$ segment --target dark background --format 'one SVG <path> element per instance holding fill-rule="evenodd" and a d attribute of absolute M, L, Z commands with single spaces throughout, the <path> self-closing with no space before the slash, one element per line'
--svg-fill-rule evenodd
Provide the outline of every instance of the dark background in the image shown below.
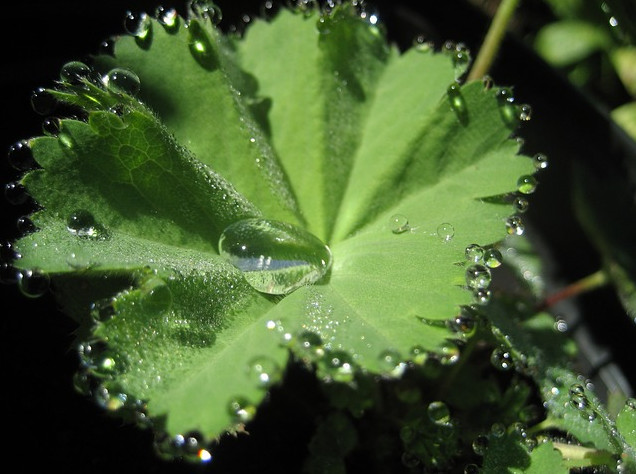
<path fill-rule="evenodd" d="M 0 285 L 3 307 L 2 326 L 3 412 L 2 429 L 8 440 L 2 443 L 3 461 L 11 459 L 36 472 L 55 467 L 63 472 L 192 472 L 192 467 L 160 461 L 152 450 L 152 434 L 110 417 L 74 390 L 71 379 L 78 362 L 72 349 L 74 324 L 56 309 L 56 303 L 50 295 L 35 300 L 23 297 L 14 285 Z M 559 281 L 573 281 L 598 269 L 599 257 L 572 216 L 569 198 L 569 165 L 572 159 L 589 161 L 593 166 L 618 162 L 633 151 L 607 120 L 603 105 L 573 90 L 564 79 L 549 69 L 518 41 L 508 40 L 491 74 L 499 85 L 514 85 L 517 101 L 533 105 L 533 119 L 522 127 L 526 154 L 547 153 L 551 164 L 532 200 L 529 218 L 530 232 L 541 236 L 555 260 L 554 278 Z M 127 10 L 153 12 L 159 2 L 124 0 L 102 2 L 67 0 L 63 1 L 12 2 L 3 4 L 1 97 L 3 109 L 2 146 L 5 151 L 18 140 L 41 134 L 42 118 L 31 110 L 30 93 L 39 86 L 51 86 L 64 62 L 81 59 L 98 51 L 99 44 L 111 35 L 123 33 L 123 20 Z M 253 428 L 250 440 L 224 439 L 210 468 L 215 472 L 297 472 L 312 425 L 278 408 L 287 401 L 284 394 L 274 393 L 271 406 Z M 409 2 L 378 1 L 373 3 L 393 40 L 407 46 L 420 32 L 439 45 L 446 40 L 463 41 L 476 52 L 488 25 L 486 18 L 463 1 L 435 1 Z M 634 330 L 610 289 L 580 300 L 578 311 L 609 362 L 615 362 L 619 371 L 635 381 L 628 341 L 634 341 Z M 262 2 L 218 1 L 224 13 L 223 28 L 241 24 L 242 13 L 257 14 Z M 2 241 L 12 241 L 18 234 L 15 221 L 30 212 L 29 204 L 14 206 L 2 201 Z M 308 397 L 315 396 L 310 377 L 298 372 L 289 378 Z M 526 18 L 545 19 L 547 14 L 536 2 L 527 1 Z M 0 172 L 3 183 L 18 179 L 20 174 L 0 159 Z M 184 2 L 164 2 L 163 7 L 173 6 L 184 14 Z"/>

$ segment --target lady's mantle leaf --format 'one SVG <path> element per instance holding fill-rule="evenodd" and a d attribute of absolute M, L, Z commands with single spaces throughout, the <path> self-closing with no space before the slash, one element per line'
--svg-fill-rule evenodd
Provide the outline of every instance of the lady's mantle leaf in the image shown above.
<path fill-rule="evenodd" d="M 79 346 L 85 372 L 93 383 L 90 391 L 106 408 L 139 411 L 171 435 L 195 430 L 209 438 L 249 420 L 269 385 L 280 380 L 289 350 L 317 365 L 326 380 L 351 381 L 356 368 L 383 375 L 398 375 L 407 360 L 421 361 L 428 353 L 454 362 L 459 350 L 450 340 L 462 337 L 448 322 L 474 300 L 473 292 L 486 292 L 491 273 L 483 262 L 466 261 L 465 250 L 470 244 L 490 245 L 506 236 L 509 194 L 516 191 L 518 177 L 533 174 L 532 160 L 517 155 L 518 144 L 509 138 L 517 107 L 476 82 L 461 87 L 454 81 L 459 73 L 450 56 L 417 51 L 402 54 L 387 46 L 380 30 L 343 5 L 330 13 L 297 15 L 285 10 L 269 23 L 256 22 L 243 40 L 224 39 L 203 16 L 164 26 L 153 20 L 142 38 L 123 37 L 117 43 L 114 57 L 98 57 L 96 63 L 106 81 L 87 76 L 66 78 L 53 93 L 61 101 L 81 107 L 88 120 L 62 120 L 58 136 L 31 139 L 34 156 L 42 168 L 25 175 L 24 184 L 43 208 L 32 217 L 39 231 L 21 239 L 16 246 L 22 257 L 15 265 L 26 272 L 37 270 L 52 277 L 64 305 L 94 326 Z M 333 257 L 331 271 L 315 285 L 302 287 L 282 299 L 266 296 L 250 287 L 240 271 L 218 255 L 217 241 L 227 225 L 252 216 L 304 225 L 331 246 Z M 108 84 L 114 68 L 132 68 L 140 78 L 140 101 Z M 86 304 L 87 295 L 108 299 Z M 507 230 L 521 232 L 517 220 Z M 106 277 L 110 292 L 99 288 Z"/>

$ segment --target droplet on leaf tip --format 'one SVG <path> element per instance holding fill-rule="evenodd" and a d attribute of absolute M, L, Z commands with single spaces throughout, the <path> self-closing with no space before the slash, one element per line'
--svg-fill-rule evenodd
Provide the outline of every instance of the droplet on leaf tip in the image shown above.
<path fill-rule="evenodd" d="M 54 111 L 58 104 L 57 99 L 47 89 L 39 87 L 31 95 L 31 104 L 32 108 L 37 114 L 45 116 L 50 114 Z"/>
<path fill-rule="evenodd" d="M 141 85 L 139 77 L 133 72 L 127 69 L 121 68 L 114 68 L 105 75 L 103 79 L 104 86 L 110 91 L 119 94 L 127 94 L 133 96 L 137 95 L 139 93 Z"/>
<path fill-rule="evenodd" d="M 514 235 L 521 236 L 525 231 L 525 226 L 520 216 L 512 216 L 507 219 L 505 224 L 508 235 Z"/>
<path fill-rule="evenodd" d="M 138 46 L 143 49 L 148 49 L 152 41 L 152 20 L 145 12 L 135 13 L 128 11 L 126 14 L 124 21 L 124 28 L 126 32 L 135 38 L 135 41 Z"/>
<path fill-rule="evenodd" d="M 167 8 L 159 5 L 155 11 L 155 16 L 160 24 L 162 25 L 166 32 L 172 34 L 177 32 L 179 28 L 180 24 L 180 18 L 175 8 Z"/>
<path fill-rule="evenodd" d="M 546 169 L 548 167 L 549 163 L 548 159 L 546 155 L 542 153 L 537 153 L 532 158 L 535 169 L 538 170 Z"/>
<path fill-rule="evenodd" d="M 519 178 L 517 182 L 517 187 L 519 192 L 523 194 L 530 194 L 534 193 L 536 189 L 538 184 L 537 180 L 534 176 L 530 175 L 524 175 Z"/>
<path fill-rule="evenodd" d="M 474 263 L 478 263 L 482 260 L 484 253 L 484 249 L 477 244 L 471 244 L 465 248 L 465 256 L 467 261 Z"/>
<path fill-rule="evenodd" d="M 37 298 L 43 296 L 48 291 L 50 284 L 50 278 L 47 274 L 43 273 L 36 269 L 28 269 L 26 270 L 22 270 L 18 272 L 17 277 L 18 288 L 23 295 L 32 298 Z"/>

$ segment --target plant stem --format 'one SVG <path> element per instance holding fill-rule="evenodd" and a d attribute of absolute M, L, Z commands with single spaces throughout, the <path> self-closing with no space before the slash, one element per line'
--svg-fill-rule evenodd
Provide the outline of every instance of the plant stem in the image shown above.
<path fill-rule="evenodd" d="M 601 269 L 569 285 L 553 294 L 546 297 L 538 307 L 539 311 L 544 310 L 565 299 L 602 287 L 609 282 L 609 277 L 606 271 Z"/>
<path fill-rule="evenodd" d="M 487 74 L 497 54 L 506 31 L 507 27 L 520 0 L 503 0 L 497 10 L 474 63 L 467 78 L 467 81 L 476 80 L 480 79 Z"/>

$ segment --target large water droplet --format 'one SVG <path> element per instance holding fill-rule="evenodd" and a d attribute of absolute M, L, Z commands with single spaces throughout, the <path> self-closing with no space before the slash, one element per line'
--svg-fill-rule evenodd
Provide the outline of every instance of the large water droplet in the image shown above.
<path fill-rule="evenodd" d="M 140 79 L 135 73 L 127 69 L 119 68 L 115 68 L 107 73 L 103 80 L 105 86 L 108 90 L 117 94 L 126 94 L 134 96 L 140 91 Z"/>
<path fill-rule="evenodd" d="M 409 222 L 407 217 L 401 214 L 396 214 L 390 217 L 389 223 L 391 230 L 394 234 L 400 234 L 410 230 Z"/>
<path fill-rule="evenodd" d="M 326 356 L 323 360 L 325 368 L 326 378 L 328 380 L 345 383 L 351 382 L 354 378 L 354 366 L 352 357 L 347 353 L 343 351 L 333 351 Z"/>
<path fill-rule="evenodd" d="M 285 222 L 256 218 L 238 221 L 232 224 L 223 231 L 219 240 L 219 254 L 243 272 L 248 283 L 260 292 L 272 294 L 287 294 L 302 286 L 314 283 L 322 278 L 330 268 L 332 260 L 330 249 L 316 237 L 303 229 Z"/>

